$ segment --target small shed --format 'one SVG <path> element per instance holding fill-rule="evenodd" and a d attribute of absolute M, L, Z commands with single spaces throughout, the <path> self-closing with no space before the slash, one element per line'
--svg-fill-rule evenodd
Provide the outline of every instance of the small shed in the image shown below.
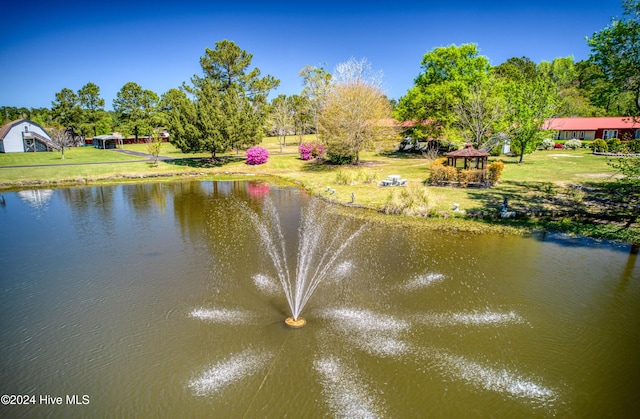
<path fill-rule="evenodd" d="M 93 147 L 102 149 L 115 148 L 120 144 L 122 144 L 122 136 L 115 134 L 109 135 L 102 135 L 93 137 Z"/>
<path fill-rule="evenodd" d="M 489 153 L 475 149 L 471 143 L 467 143 L 464 148 L 444 154 L 447 158 L 447 165 L 462 169 L 477 169 L 485 172 L 488 160 Z M 459 160 L 463 161 L 463 166 L 459 167 Z"/>

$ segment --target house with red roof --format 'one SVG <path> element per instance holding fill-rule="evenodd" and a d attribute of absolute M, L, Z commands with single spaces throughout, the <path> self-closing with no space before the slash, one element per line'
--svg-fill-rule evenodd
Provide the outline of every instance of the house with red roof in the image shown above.
<path fill-rule="evenodd" d="M 546 120 L 545 128 L 557 131 L 553 139 L 564 140 L 577 139 L 591 141 L 599 138 L 605 140 L 616 138 L 623 140 L 640 139 L 640 120 L 635 120 L 631 117 L 577 117 L 573 118 L 557 118 Z"/>

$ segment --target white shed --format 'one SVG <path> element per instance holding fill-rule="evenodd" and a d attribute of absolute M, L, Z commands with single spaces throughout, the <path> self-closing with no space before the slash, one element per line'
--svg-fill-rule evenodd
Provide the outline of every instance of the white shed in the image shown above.
<path fill-rule="evenodd" d="M 25 119 L 21 119 L 6 124 L 0 128 L 0 152 L 4 153 L 17 152 L 29 152 L 58 150 L 60 147 L 53 143 L 48 133 L 39 125 L 31 121 Z"/>

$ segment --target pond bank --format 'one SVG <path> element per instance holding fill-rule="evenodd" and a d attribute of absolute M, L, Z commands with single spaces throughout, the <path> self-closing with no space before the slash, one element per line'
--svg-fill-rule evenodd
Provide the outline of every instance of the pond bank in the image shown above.
<path fill-rule="evenodd" d="M 422 217 L 384 214 L 380 207 L 358 203 L 354 205 L 349 201 L 342 201 L 314 190 L 290 173 L 287 177 L 276 174 L 249 173 L 240 171 L 211 171 L 207 169 L 196 170 L 160 172 L 156 173 L 132 173 L 110 174 L 102 176 L 77 176 L 61 179 L 35 179 L 20 181 L 0 182 L 0 191 L 13 191 L 26 188 L 56 188 L 119 183 L 194 180 L 210 180 L 229 181 L 248 180 L 263 181 L 274 184 L 295 186 L 304 189 L 309 193 L 335 205 L 342 206 L 348 213 L 359 217 L 372 218 L 385 223 L 409 225 L 421 228 L 444 231 L 499 234 L 514 234 L 518 235 L 529 234 L 535 231 L 556 231 L 578 236 L 629 243 L 640 243 L 640 233 L 637 227 L 624 229 L 618 223 L 612 222 L 605 224 L 582 219 L 570 210 L 530 211 L 518 211 L 513 219 L 500 218 L 500 209 L 462 212 L 440 211 L 436 217 Z"/>

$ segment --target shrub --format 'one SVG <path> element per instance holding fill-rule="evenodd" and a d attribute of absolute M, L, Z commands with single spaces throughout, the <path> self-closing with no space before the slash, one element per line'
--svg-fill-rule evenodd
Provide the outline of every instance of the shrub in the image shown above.
<path fill-rule="evenodd" d="M 258 165 L 263 164 L 267 162 L 269 156 L 269 152 L 265 148 L 256 146 L 249 148 L 246 152 L 246 163 L 250 165 Z"/>
<path fill-rule="evenodd" d="M 629 141 L 628 146 L 628 148 L 629 152 L 636 153 L 640 153 L 640 139 L 637 139 Z"/>
<path fill-rule="evenodd" d="M 338 142 L 334 142 L 329 145 L 327 152 L 327 156 L 333 164 L 342 165 L 354 163 L 356 159 L 356 156 L 349 146 L 343 143 Z"/>
<path fill-rule="evenodd" d="M 607 152 L 608 150 L 608 143 L 603 140 L 598 138 L 594 140 L 591 144 L 594 152 Z"/>
<path fill-rule="evenodd" d="M 622 143 L 621 142 L 618 138 L 612 138 L 608 140 L 607 141 L 608 148 L 610 152 L 617 152 L 622 151 L 623 147 Z"/>
<path fill-rule="evenodd" d="M 436 200 L 430 196 L 426 188 L 419 188 L 410 187 L 406 188 L 395 189 L 389 194 L 385 203 L 382 209 L 384 213 L 389 214 L 412 216 L 420 216 L 427 217 L 436 211 L 437 204 Z"/>
<path fill-rule="evenodd" d="M 477 169 L 464 169 L 459 171 L 458 175 L 458 179 L 462 187 L 466 187 L 469 183 L 473 183 L 473 182 L 477 183 L 482 181 L 482 171 Z"/>
<path fill-rule="evenodd" d="M 554 149 L 561 149 L 563 148 L 563 144 L 559 143 L 555 143 L 554 145 Z"/>
<path fill-rule="evenodd" d="M 456 181 L 458 176 L 458 170 L 454 167 L 444 165 L 447 159 L 445 158 L 440 158 L 432 162 L 430 166 L 430 183 L 437 184 L 441 182 L 450 181 Z"/>
<path fill-rule="evenodd" d="M 370 170 L 366 169 L 340 169 L 336 174 L 335 183 L 339 185 L 353 185 L 359 183 L 375 183 L 377 178 L 376 173 Z"/>
<path fill-rule="evenodd" d="M 487 176 L 489 181 L 492 185 L 497 183 L 500 179 L 503 170 L 505 165 L 502 161 L 498 160 L 489 164 L 487 168 Z"/>
<path fill-rule="evenodd" d="M 551 150 L 554 148 L 555 144 L 554 140 L 553 140 L 549 138 L 543 140 L 541 145 L 543 149 L 547 150 Z"/>
<path fill-rule="evenodd" d="M 324 157 L 326 150 L 324 145 L 320 143 L 316 142 L 310 143 L 303 143 L 299 146 L 300 158 L 303 160 L 307 161 L 313 158 L 318 159 Z"/>
<path fill-rule="evenodd" d="M 582 148 L 582 142 L 578 139 L 572 139 L 565 142 L 564 146 L 566 149 L 575 150 L 581 148 Z"/>

